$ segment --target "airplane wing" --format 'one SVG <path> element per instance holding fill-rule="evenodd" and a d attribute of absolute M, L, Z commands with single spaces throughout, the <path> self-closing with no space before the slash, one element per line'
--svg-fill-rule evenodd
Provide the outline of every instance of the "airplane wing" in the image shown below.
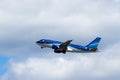
<path fill-rule="evenodd" d="M 59 49 L 67 50 L 67 46 L 73 41 L 71 40 L 69 40 L 59 45 Z"/>
<path fill-rule="evenodd" d="M 61 53 L 61 52 L 65 54 L 67 49 L 67 47 L 72 41 L 73 40 L 69 40 L 59 45 L 59 49 L 56 45 L 54 45 L 51 47 L 55 50 L 53 51 L 57 53 Z"/>

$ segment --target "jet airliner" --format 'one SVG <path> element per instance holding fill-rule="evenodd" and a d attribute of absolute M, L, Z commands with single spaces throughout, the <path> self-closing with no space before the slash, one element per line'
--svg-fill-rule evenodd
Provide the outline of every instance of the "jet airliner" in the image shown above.
<path fill-rule="evenodd" d="M 61 53 L 65 54 L 67 52 L 81 52 L 79 53 L 84 52 L 95 52 L 99 49 L 97 48 L 99 43 L 101 39 L 102 38 L 98 37 L 95 39 L 87 45 L 85 46 L 83 46 L 75 44 L 71 44 L 72 40 L 67 40 L 66 42 L 62 42 L 53 40 L 46 39 L 42 39 L 38 41 L 36 41 L 36 44 L 40 46 L 42 47 L 40 48 L 45 48 L 45 47 L 54 49 L 54 52 L 57 53 Z"/>

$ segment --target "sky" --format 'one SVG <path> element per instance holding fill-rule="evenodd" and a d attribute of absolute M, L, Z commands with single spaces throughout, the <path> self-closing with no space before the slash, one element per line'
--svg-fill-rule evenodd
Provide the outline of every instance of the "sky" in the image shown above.
<path fill-rule="evenodd" d="M 119 50 L 120 46 L 120 36 L 119 38 L 120 30 L 120 0 L 0 0 L 0 80 L 81 80 L 86 80 L 90 79 L 95 80 L 120 80 L 120 54 Z M 97 37 L 101 37 L 102 39 L 99 46 L 99 52 L 90 54 L 74 53 L 58 54 L 54 53 L 52 49 L 42 49 L 34 42 L 41 39 L 50 39 L 62 41 L 71 40 L 72 38 L 74 44 L 87 45 L 91 41 Z"/>

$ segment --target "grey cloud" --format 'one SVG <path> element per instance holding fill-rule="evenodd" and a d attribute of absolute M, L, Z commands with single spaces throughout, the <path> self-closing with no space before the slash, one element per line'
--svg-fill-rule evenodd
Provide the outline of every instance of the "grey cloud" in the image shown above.
<path fill-rule="evenodd" d="M 119 3 L 117 3 L 113 0 L 111 1 L 105 0 L 107 1 L 100 1 L 94 0 L 90 1 L 86 0 L 85 1 L 79 0 L 72 1 L 64 0 L 53 0 L 49 1 L 47 0 L 43 1 L 43 0 L 38 1 L 38 0 L 33 1 L 31 0 L 28 3 L 28 0 L 24 0 L 20 1 L 12 0 L 13 1 L 3 0 L 5 1 L 1 1 L 0 16 L 1 16 L 0 25 L 1 26 L 0 33 L 0 37 L 1 43 L 0 41 L 1 47 L 3 52 L 0 53 L 13 53 L 14 49 L 16 49 L 16 53 L 21 48 L 20 53 L 23 53 L 29 50 L 30 47 L 30 52 L 34 52 L 33 45 L 36 40 L 43 38 L 47 38 L 65 41 L 66 40 L 71 38 L 71 39 L 75 40 L 76 43 L 80 43 L 83 42 L 82 44 L 84 45 L 88 44 L 88 42 L 84 43 L 84 39 L 85 40 L 91 40 L 97 36 L 103 37 L 102 38 L 102 45 L 109 45 L 109 43 L 114 44 L 114 43 L 119 41 L 120 39 L 120 38 L 116 36 L 119 32 L 119 22 L 120 17 L 119 12 L 120 14 L 119 7 Z M 23 50 L 24 48 L 28 48 L 28 50 Z M 87 38 L 86 36 L 91 36 Z M 76 40 L 81 40 L 79 41 Z"/>
<path fill-rule="evenodd" d="M 80 55 L 82 54 L 76 55 L 74 55 L 74 56 L 70 58 L 64 57 L 58 57 L 50 59 L 38 58 L 34 58 L 32 57 L 25 60 L 25 62 L 17 62 L 14 60 L 13 59 L 10 63 L 10 71 L 4 76 L 8 79 L 3 79 L 6 80 L 7 80 L 12 77 L 13 80 L 22 80 L 20 79 L 32 80 L 36 79 L 37 80 L 41 79 L 46 80 L 57 80 L 55 79 L 62 80 L 60 79 L 64 80 L 68 79 L 70 80 L 77 79 L 81 79 L 88 80 L 86 79 L 101 80 L 106 79 L 115 80 L 113 79 L 119 80 L 120 76 L 119 78 L 120 68 L 119 57 L 116 57 L 116 55 L 119 55 L 119 48 L 120 42 L 112 47 L 105 50 L 105 51 L 94 54 L 90 54 L 89 56 L 85 55 Z M 115 54 L 114 52 L 115 50 Z M 116 77 L 118 78 L 115 78 Z"/>

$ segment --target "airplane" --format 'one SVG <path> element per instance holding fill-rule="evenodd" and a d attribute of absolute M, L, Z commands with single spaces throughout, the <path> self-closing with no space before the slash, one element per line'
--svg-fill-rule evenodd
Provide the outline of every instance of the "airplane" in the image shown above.
<path fill-rule="evenodd" d="M 67 52 L 79 52 L 77 53 L 81 52 L 80 53 L 85 52 L 89 53 L 87 52 L 95 52 L 99 49 L 97 48 L 99 43 L 101 39 L 102 38 L 98 37 L 95 39 L 87 45 L 85 46 L 83 46 L 75 44 L 71 44 L 72 40 L 67 40 L 66 42 L 62 42 L 53 40 L 46 39 L 42 39 L 38 41 L 36 41 L 36 44 L 40 46 L 42 47 L 40 48 L 45 48 L 45 47 L 54 49 L 54 52 L 57 53 L 61 53 L 65 54 Z"/>

